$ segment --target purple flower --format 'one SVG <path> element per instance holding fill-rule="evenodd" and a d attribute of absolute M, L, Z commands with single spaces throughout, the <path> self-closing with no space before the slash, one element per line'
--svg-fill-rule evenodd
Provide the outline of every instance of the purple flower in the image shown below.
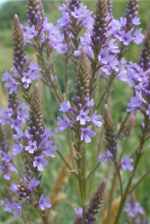
<path fill-rule="evenodd" d="M 11 179 L 12 175 L 12 174 L 17 172 L 17 170 L 15 166 L 12 162 L 7 160 L 6 158 L 5 161 L 3 157 L 3 160 L 0 165 L 0 171 L 2 174 L 4 179 L 9 181 Z"/>
<path fill-rule="evenodd" d="M 139 215 L 143 215 L 144 214 L 144 210 L 139 203 L 140 202 L 136 202 L 130 201 L 132 202 L 127 202 L 124 211 L 125 209 L 125 211 L 130 218 L 134 218 L 138 216 Z"/>
<path fill-rule="evenodd" d="M 80 208 L 75 208 L 75 213 L 76 217 L 81 218 L 82 218 L 83 214 L 83 209 L 79 207 Z"/>
<path fill-rule="evenodd" d="M 32 41 L 37 35 L 38 34 L 35 28 L 35 26 L 25 26 L 24 29 L 24 39 L 25 43 L 31 43 Z"/>
<path fill-rule="evenodd" d="M 2 79 L 4 83 L 5 88 L 6 88 L 10 95 L 11 94 L 17 93 L 18 89 L 18 84 L 13 76 L 13 75 L 8 72 L 5 72 L 3 75 L 3 79 Z"/>
<path fill-rule="evenodd" d="M 106 151 L 98 156 L 98 161 L 106 163 L 105 162 L 111 161 L 113 157 L 112 153 L 108 150 L 106 150 Z"/>
<path fill-rule="evenodd" d="M 18 191 L 18 185 L 16 183 L 12 183 L 10 187 L 10 190 L 15 193 Z"/>
<path fill-rule="evenodd" d="M 103 121 L 101 115 L 99 115 L 95 113 L 94 113 L 91 118 L 92 123 L 97 127 L 101 127 L 103 123 Z"/>
<path fill-rule="evenodd" d="M 96 134 L 94 131 L 87 127 L 88 128 L 81 128 L 81 136 L 80 137 L 81 141 L 84 141 L 86 143 L 90 143 L 91 142 L 91 138 L 95 136 Z"/>
<path fill-rule="evenodd" d="M 133 37 L 133 41 L 137 44 L 141 44 L 143 42 L 144 36 L 141 31 L 142 30 L 136 30 L 134 33 Z"/>
<path fill-rule="evenodd" d="M 125 156 L 121 161 L 121 169 L 124 171 L 129 171 L 129 172 L 133 171 L 133 159 L 128 156 Z"/>
<path fill-rule="evenodd" d="M 43 210 L 51 208 L 52 205 L 51 204 L 49 198 L 43 195 L 42 194 L 39 200 L 39 207 L 43 212 Z"/>
<path fill-rule="evenodd" d="M 25 89 L 28 89 L 30 86 L 32 82 L 32 81 L 40 79 L 39 78 L 39 74 L 40 70 L 37 64 L 31 63 L 28 68 L 27 71 L 23 72 L 23 76 L 22 76 L 21 80 Z"/>
<path fill-rule="evenodd" d="M 41 172 L 45 170 L 43 169 L 47 166 L 48 162 L 43 155 L 39 155 L 41 156 L 36 156 L 33 162 L 33 167 L 36 168 L 37 168 L 37 170 Z"/>
<path fill-rule="evenodd" d="M 12 147 L 12 152 L 13 156 L 15 156 L 21 153 L 23 149 L 23 145 L 18 143 L 16 145 L 15 143 Z"/>
<path fill-rule="evenodd" d="M 31 192 L 37 188 L 40 184 L 40 181 L 34 178 L 33 178 L 29 181 L 28 186 L 28 190 Z"/>
<path fill-rule="evenodd" d="M 24 147 L 24 150 L 31 154 L 32 154 L 37 150 L 37 146 L 36 142 L 31 140 L 32 141 L 29 141 L 27 146 Z"/>
<path fill-rule="evenodd" d="M 136 16 L 136 18 L 135 16 L 132 20 L 133 25 L 137 25 L 136 26 L 140 25 L 141 21 L 140 23 L 140 18 Z"/>
<path fill-rule="evenodd" d="M 59 111 L 66 113 L 66 112 L 70 112 L 71 106 L 70 102 L 68 101 L 64 101 L 64 102 L 60 104 L 60 108 Z"/>
<path fill-rule="evenodd" d="M 84 125 L 88 123 L 90 120 L 90 118 L 88 114 L 88 111 L 81 110 L 79 114 L 76 118 L 77 121 L 79 121 L 80 125 Z"/>
<path fill-rule="evenodd" d="M 20 204 L 16 202 L 12 202 L 7 200 L 3 202 L 4 210 L 7 212 L 12 214 L 16 217 L 21 216 L 22 212 L 22 208 Z"/>
<path fill-rule="evenodd" d="M 127 111 L 129 112 L 133 112 L 139 109 L 140 109 L 140 108 L 142 104 L 142 103 L 138 96 L 135 96 L 131 98 L 128 104 L 128 108 Z"/>
<path fill-rule="evenodd" d="M 71 124 L 71 122 L 66 116 L 62 117 L 64 118 L 58 117 L 57 126 L 57 130 L 61 132 L 63 132 L 65 129 L 70 128 Z"/>

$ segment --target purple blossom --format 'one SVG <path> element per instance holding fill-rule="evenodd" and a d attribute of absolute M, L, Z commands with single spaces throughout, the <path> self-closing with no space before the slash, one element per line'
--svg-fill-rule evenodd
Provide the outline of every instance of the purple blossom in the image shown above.
<path fill-rule="evenodd" d="M 76 217 L 81 218 L 82 218 L 83 214 L 83 209 L 79 207 L 80 208 L 75 208 L 75 213 Z"/>
<path fill-rule="evenodd" d="M 14 214 L 12 215 L 16 217 L 21 216 L 22 212 L 22 208 L 21 204 L 17 203 L 18 202 L 14 202 L 7 200 L 3 202 L 4 210 L 9 213 Z"/>
<path fill-rule="evenodd" d="M 98 156 L 98 161 L 103 162 L 104 162 L 104 163 L 112 160 L 113 156 L 111 152 L 109 151 L 111 150 L 106 150 L 106 151 Z"/>
<path fill-rule="evenodd" d="M 66 113 L 66 112 L 70 112 L 71 106 L 70 102 L 69 101 L 65 101 L 60 104 L 60 108 L 59 111 Z"/>
<path fill-rule="evenodd" d="M 51 208 L 52 205 L 51 204 L 49 198 L 43 195 L 42 194 L 39 200 L 39 207 L 43 212 L 46 208 L 47 209 Z"/>
<path fill-rule="evenodd" d="M 33 39 L 37 36 L 38 32 L 36 31 L 35 26 L 31 25 L 33 26 L 25 26 L 24 29 L 24 39 L 25 43 L 31 43 Z"/>
<path fill-rule="evenodd" d="M 55 157 L 56 147 L 52 138 L 53 136 L 53 135 L 52 131 L 51 131 L 47 129 L 45 129 L 44 132 L 41 137 L 41 142 L 40 142 L 38 147 L 39 147 L 45 156 L 48 157 L 54 158 Z"/>
<path fill-rule="evenodd" d="M 35 178 L 33 178 L 29 181 L 28 186 L 28 190 L 31 192 L 37 188 L 40 184 L 40 181 Z"/>
<path fill-rule="evenodd" d="M 48 18 L 46 17 L 44 21 L 43 26 L 42 32 L 46 33 L 45 34 L 45 37 L 43 38 L 44 40 L 42 41 L 47 41 L 50 48 L 54 48 L 58 53 L 62 54 L 66 52 L 67 50 L 67 46 L 65 42 L 64 43 L 64 38 L 63 33 L 60 32 L 62 31 L 60 31 L 58 26 L 48 22 Z"/>
<path fill-rule="evenodd" d="M 13 145 L 12 148 L 12 152 L 13 156 L 15 156 L 19 154 L 23 151 L 23 145 L 18 143 L 17 143 Z"/>
<path fill-rule="evenodd" d="M 91 116 L 91 120 L 93 124 L 97 127 L 101 127 L 103 123 L 103 119 L 102 119 L 101 115 L 99 115 L 95 113 Z"/>
<path fill-rule="evenodd" d="M 90 112 L 81 110 L 79 114 L 78 116 L 77 114 L 76 120 L 79 121 L 80 125 L 86 125 L 90 120 L 90 118 L 88 114 Z"/>
<path fill-rule="evenodd" d="M 8 72 L 5 72 L 3 75 L 3 79 L 2 80 L 4 83 L 5 88 L 6 88 L 10 95 L 11 94 L 17 93 L 18 89 L 18 83 L 17 83 L 15 78 L 12 76 L 14 75 Z"/>
<path fill-rule="evenodd" d="M 10 156 L 6 153 L 5 152 L 1 152 L 0 158 L 1 156 L 0 168 L 0 172 L 3 176 L 4 179 L 9 181 L 11 178 L 14 172 L 15 174 L 17 171 L 16 167 L 13 163 Z"/>
<path fill-rule="evenodd" d="M 124 171 L 129 171 L 129 172 L 133 171 L 134 166 L 133 168 L 133 161 L 134 163 L 133 159 L 128 156 L 124 156 L 124 157 L 121 161 L 121 169 Z"/>
<path fill-rule="evenodd" d="M 79 26 L 88 30 L 91 30 L 93 26 L 94 20 L 92 13 L 84 4 L 80 3 L 79 6 L 80 7 L 75 7 L 73 11 L 70 11 L 69 7 L 68 9 L 68 4 L 64 4 L 60 7 L 59 8 L 62 15 L 58 21 L 58 24 L 60 28 L 64 30 L 69 31 L 70 26 L 71 22 L 71 19 L 74 18 L 76 22 Z"/>
<path fill-rule="evenodd" d="M 36 80 L 40 79 L 39 78 L 40 69 L 39 68 L 37 64 L 31 63 L 28 68 L 27 71 L 23 72 L 23 76 L 22 76 L 21 80 L 25 89 L 28 89 L 33 81 Z"/>
<path fill-rule="evenodd" d="M 65 129 L 70 128 L 71 121 L 65 116 L 63 118 L 59 117 L 58 116 L 57 125 L 57 130 L 61 132 L 63 132 Z"/>
<path fill-rule="evenodd" d="M 138 110 L 138 108 L 139 110 L 142 104 L 141 101 L 138 96 L 133 96 L 130 100 L 128 104 L 128 107 L 127 111 L 129 112 L 133 112 Z"/>
<path fill-rule="evenodd" d="M 77 50 L 75 50 L 74 54 L 77 58 L 78 57 L 81 55 L 81 52 L 87 53 L 86 54 L 89 58 L 93 58 L 94 57 L 93 50 L 91 44 L 91 32 L 88 31 L 87 33 L 86 31 L 84 35 L 80 37 L 80 42 L 79 46 Z"/>
<path fill-rule="evenodd" d="M 136 30 L 133 35 L 133 41 L 138 45 L 142 43 L 144 39 L 144 35 L 142 34 L 141 30 Z"/>
<path fill-rule="evenodd" d="M 144 210 L 139 203 L 140 202 L 136 202 L 132 201 L 131 202 L 127 202 L 124 211 L 125 209 L 125 211 L 130 218 L 134 218 L 138 216 L 139 215 L 143 215 L 144 214 Z"/>
<path fill-rule="evenodd" d="M 91 143 L 91 140 L 96 134 L 94 131 L 87 127 L 88 128 L 81 128 L 81 136 L 80 137 L 81 141 L 84 141 L 86 143 Z"/>
<path fill-rule="evenodd" d="M 141 21 L 140 23 L 140 18 L 136 16 L 132 19 L 132 21 L 133 25 L 137 26 L 140 25 Z"/>
<path fill-rule="evenodd" d="M 48 162 L 43 155 L 39 155 L 41 156 L 37 156 L 34 158 L 33 165 L 34 168 L 38 168 L 36 169 L 41 172 L 44 171 L 45 167 L 47 166 Z"/>
<path fill-rule="evenodd" d="M 37 145 L 35 141 L 29 141 L 27 146 L 24 147 L 24 150 L 31 154 L 33 154 L 37 149 Z"/>

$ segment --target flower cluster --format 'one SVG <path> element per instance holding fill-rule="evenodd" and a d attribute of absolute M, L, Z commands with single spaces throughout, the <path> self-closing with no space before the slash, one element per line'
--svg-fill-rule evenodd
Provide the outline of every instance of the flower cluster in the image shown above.
<path fill-rule="evenodd" d="M 135 201 L 130 201 L 126 203 L 125 211 L 130 218 L 134 218 L 138 216 L 139 215 L 143 215 L 144 214 L 144 210 L 140 204 L 139 202 Z"/>
<path fill-rule="evenodd" d="M 86 143 L 90 143 L 92 138 L 96 135 L 96 132 L 90 128 L 92 127 L 90 126 L 100 127 L 102 126 L 103 120 L 101 116 L 95 112 L 92 112 L 92 108 L 94 107 L 94 103 L 93 99 L 85 98 L 85 101 L 83 105 L 79 103 L 77 108 L 74 104 L 73 107 L 69 101 L 64 101 L 60 106 L 60 112 L 63 112 L 63 117 L 59 117 L 58 120 L 58 128 L 56 128 L 60 131 L 64 131 L 67 128 L 76 128 L 78 125 L 80 128 L 80 140 Z"/>

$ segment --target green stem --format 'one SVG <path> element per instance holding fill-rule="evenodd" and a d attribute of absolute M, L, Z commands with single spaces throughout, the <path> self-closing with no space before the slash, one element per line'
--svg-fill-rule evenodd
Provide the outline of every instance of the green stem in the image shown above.
<path fill-rule="evenodd" d="M 86 194 L 86 189 L 87 191 L 86 186 L 86 157 L 85 150 L 80 140 L 80 137 L 78 136 L 76 136 L 78 139 L 76 146 L 77 155 L 76 160 L 77 167 L 78 171 L 78 181 L 80 196 L 80 200 L 81 206 L 83 210 L 83 221 L 82 219 L 83 224 L 84 224 L 85 218 L 85 210 Z"/>
<path fill-rule="evenodd" d="M 146 137 L 148 126 L 148 120 L 149 119 L 145 118 L 145 127 L 142 133 L 142 137 L 141 135 L 139 146 L 136 151 L 137 153 L 136 152 L 136 157 L 135 161 L 134 168 L 130 177 L 126 188 L 122 198 L 120 204 L 116 217 L 115 222 L 114 220 L 114 224 L 118 224 L 122 211 L 122 210 L 124 206 L 124 204 L 130 191 L 130 188 L 132 184 L 132 181 L 134 177 L 138 166 L 143 153 L 143 149 Z"/>

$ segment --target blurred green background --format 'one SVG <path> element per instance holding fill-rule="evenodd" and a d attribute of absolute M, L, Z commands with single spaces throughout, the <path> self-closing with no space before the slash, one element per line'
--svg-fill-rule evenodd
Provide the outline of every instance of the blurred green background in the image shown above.
<path fill-rule="evenodd" d="M 0 0 L 0 77 L 3 72 L 11 67 L 12 63 L 12 19 L 13 15 L 17 13 L 20 17 L 20 19 L 23 23 L 26 19 L 26 0 L 17 0 L 7 1 L 4 3 Z M 114 120 L 120 118 L 120 113 L 124 111 L 129 95 L 128 89 L 121 83 L 115 85 L 115 90 L 113 91 L 113 95 L 114 99 L 113 106 L 115 108 L 114 113 Z M 141 185 L 138 190 L 138 196 L 147 213 L 150 217 L 150 178 L 148 177 Z M 62 207 L 61 204 L 58 209 L 59 213 L 59 217 L 56 224 L 70 224 L 72 223 L 71 219 L 73 215 L 73 211 L 70 210 L 70 206 L 67 200 Z M 142 22 L 142 27 L 144 31 L 148 27 L 150 19 L 150 0 L 140 0 L 140 14 Z M 48 0 L 44 1 L 45 9 L 46 13 L 51 21 L 55 21 L 59 15 L 57 8 L 62 0 Z M 118 17 L 124 14 L 125 9 L 127 0 L 113 0 L 113 8 L 114 16 Z M 49 121 L 53 120 L 53 112 L 55 112 L 56 105 L 53 102 L 52 98 L 46 93 L 46 103 L 45 107 L 47 111 L 46 112 L 50 117 Z M 139 174 L 143 172 L 146 168 L 150 167 L 150 154 L 147 150 L 142 163 L 139 170 Z M 134 46 L 129 50 L 128 57 L 134 60 L 138 59 L 139 55 L 140 48 Z M 129 142 L 124 142 L 125 151 L 128 151 L 128 145 L 135 147 L 135 143 L 138 137 L 134 136 Z M 74 182 L 71 178 L 70 183 L 73 188 L 64 188 L 64 192 L 68 194 L 73 200 L 72 191 L 74 187 Z M 88 6 L 90 8 L 94 10 L 96 4 L 96 0 L 83 0 Z M 0 223 L 12 223 L 17 224 L 17 221 L 5 222 L 6 216 L 0 212 Z M 45 174 L 45 178 L 46 180 L 45 185 L 48 190 L 51 186 L 48 174 Z M 56 176 L 59 161 L 55 163 L 53 169 L 53 176 Z M 61 61 L 57 61 L 58 71 L 62 72 L 62 66 Z M 61 143 L 61 148 L 66 148 L 65 141 L 62 136 Z M 0 93 L 1 103 L 3 102 L 4 96 L 0 88 Z M 52 165 L 50 165 L 48 173 L 51 172 Z M 76 201 L 76 198 L 73 199 Z"/>

